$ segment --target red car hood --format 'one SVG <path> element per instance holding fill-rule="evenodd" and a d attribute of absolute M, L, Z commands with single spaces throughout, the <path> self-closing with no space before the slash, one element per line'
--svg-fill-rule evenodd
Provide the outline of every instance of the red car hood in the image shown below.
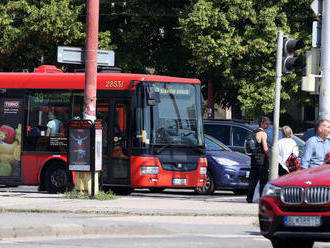
<path fill-rule="evenodd" d="M 281 177 L 270 182 L 274 185 L 282 187 L 285 186 L 303 186 L 301 187 L 310 186 L 329 186 L 330 188 L 330 165 L 328 164 L 326 165 L 322 165 L 317 167 L 295 172 Z"/>

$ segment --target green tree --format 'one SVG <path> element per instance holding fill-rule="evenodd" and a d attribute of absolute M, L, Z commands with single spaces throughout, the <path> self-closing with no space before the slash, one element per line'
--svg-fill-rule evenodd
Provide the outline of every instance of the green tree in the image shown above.
<path fill-rule="evenodd" d="M 47 64 L 56 64 L 57 52 L 57 46 L 65 45 L 85 47 L 85 24 L 84 19 L 86 15 L 83 4 L 74 4 L 74 1 L 66 0 L 49 0 L 45 1 L 27 0 L 20 1 L 1 1 L 0 10 L 0 28 L 2 31 L 2 36 L 0 36 L 0 68 L 5 71 L 18 71 L 25 69 L 33 70 L 34 68 L 42 63 Z M 105 49 L 109 49 L 111 40 L 109 31 L 99 33 L 99 47 Z"/>
<path fill-rule="evenodd" d="M 254 118 L 262 114 L 268 114 L 273 111 L 275 72 L 276 48 L 277 31 L 282 30 L 291 37 L 303 39 L 308 42 L 310 38 L 308 31 L 311 26 L 313 17 L 309 5 L 311 1 L 303 1 L 271 0 L 267 1 L 253 0 L 198 0 L 184 10 L 185 17 L 180 19 L 180 27 L 183 32 L 182 41 L 184 46 L 191 50 L 193 57 L 189 62 L 203 75 L 210 75 L 214 78 L 217 101 L 225 106 L 239 106 L 249 118 Z M 282 107 L 285 108 L 285 102 L 299 90 L 297 82 L 299 78 L 296 73 L 283 78 L 282 99 Z M 296 8 L 295 4 L 299 5 L 299 12 Z"/>
<path fill-rule="evenodd" d="M 124 72 L 144 73 L 148 72 L 148 68 L 153 70 L 154 73 L 159 74 L 187 76 L 195 75 L 188 61 L 191 56 L 190 51 L 181 44 L 181 31 L 177 29 L 179 14 L 190 1 L 186 0 L 179 1 L 175 0 L 159 0 L 155 1 L 147 0 L 130 0 L 124 1 L 118 0 L 106 1 L 100 0 L 100 30 L 108 29 L 111 31 L 113 43 L 117 47 L 116 52 L 116 65 L 122 68 Z"/>

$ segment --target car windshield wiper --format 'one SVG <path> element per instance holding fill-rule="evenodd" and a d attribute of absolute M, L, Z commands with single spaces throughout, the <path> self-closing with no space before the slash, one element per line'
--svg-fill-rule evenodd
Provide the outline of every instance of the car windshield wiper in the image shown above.
<path fill-rule="evenodd" d="M 161 147 L 156 150 L 156 153 L 159 154 L 161 152 L 165 149 L 169 147 L 170 146 L 172 145 L 169 144 L 165 144 L 167 145 L 161 145 Z"/>

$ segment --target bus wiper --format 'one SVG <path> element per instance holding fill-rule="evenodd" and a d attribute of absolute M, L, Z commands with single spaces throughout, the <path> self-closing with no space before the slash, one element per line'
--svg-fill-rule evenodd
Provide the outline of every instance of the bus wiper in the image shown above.
<path fill-rule="evenodd" d="M 192 148 L 200 152 L 201 153 L 205 152 L 204 151 L 204 149 L 200 146 L 187 146 L 188 148 Z"/>
<path fill-rule="evenodd" d="M 196 150 L 201 153 L 205 152 L 204 151 L 204 149 L 200 146 L 179 146 L 177 147 L 187 148 L 191 148 Z M 176 146 L 172 144 L 165 144 L 167 145 L 163 145 L 158 149 L 156 151 L 157 155 L 158 154 L 164 150 L 165 149 L 171 146 Z"/>

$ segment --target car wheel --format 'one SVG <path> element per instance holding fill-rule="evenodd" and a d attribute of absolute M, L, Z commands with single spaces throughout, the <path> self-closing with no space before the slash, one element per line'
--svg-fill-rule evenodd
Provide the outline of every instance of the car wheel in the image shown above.
<path fill-rule="evenodd" d="M 207 171 L 207 176 L 206 185 L 203 187 L 199 187 L 195 188 L 195 192 L 198 194 L 204 195 L 211 194 L 215 191 L 215 181 L 213 176 L 211 172 L 209 171 Z"/>
<path fill-rule="evenodd" d="M 70 189 L 72 185 L 71 182 L 69 175 L 65 168 L 65 167 L 60 164 L 52 164 L 47 170 L 45 174 L 45 178 L 46 190 L 50 193 L 58 193 L 58 192 L 62 193 Z"/>
<path fill-rule="evenodd" d="M 160 193 L 164 191 L 166 189 L 163 187 L 157 187 L 153 188 L 149 188 L 149 191 L 153 193 Z"/>
<path fill-rule="evenodd" d="M 288 247 L 293 248 L 312 248 L 314 244 L 314 241 L 310 240 L 301 239 L 283 238 L 284 239 L 276 238 L 272 238 L 271 241 L 273 248 L 284 248 Z"/>

